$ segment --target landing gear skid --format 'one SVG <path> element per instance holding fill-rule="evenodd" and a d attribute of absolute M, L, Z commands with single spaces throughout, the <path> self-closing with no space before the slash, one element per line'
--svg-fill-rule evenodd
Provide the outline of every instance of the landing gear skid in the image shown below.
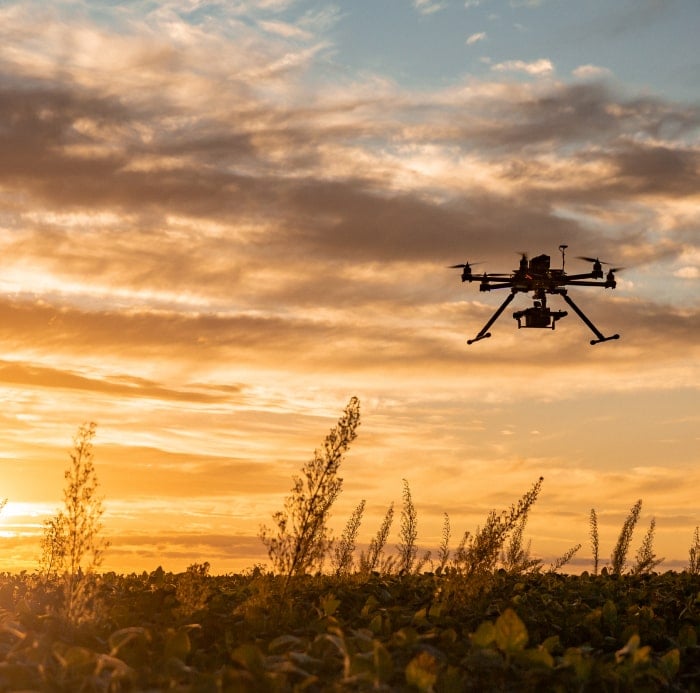
<path fill-rule="evenodd" d="M 491 318 L 485 325 L 475 338 L 467 341 L 467 344 L 470 345 L 482 339 L 491 337 L 491 333 L 488 331 L 491 326 L 500 316 L 505 309 L 515 297 L 515 292 L 511 292 Z"/>
<path fill-rule="evenodd" d="M 578 316 L 598 338 L 590 341 L 591 346 L 607 341 L 620 339 L 620 335 L 616 334 L 605 337 L 568 295 L 565 289 L 560 289 L 552 293 L 560 294 Z M 468 346 L 483 339 L 490 338 L 491 334 L 488 330 L 500 316 L 514 298 L 518 290 L 513 290 L 477 335 L 473 339 L 467 340 Z M 533 308 L 523 311 L 518 311 L 513 315 L 518 321 L 518 328 L 522 327 L 520 319 L 527 315 L 528 310 L 547 310 L 544 293 L 538 296 L 542 304 L 541 308 Z M 568 315 L 565 311 L 550 312 L 546 313 L 551 323 L 551 328 L 554 329 L 556 321 Z M 526 325 L 537 327 L 549 327 L 549 323 L 540 325 Z"/>
<path fill-rule="evenodd" d="M 567 294 L 565 290 L 560 290 L 559 292 L 580 318 L 591 330 L 596 335 L 597 339 L 589 341 L 591 345 L 595 345 L 604 342 L 612 340 L 616 340 L 620 338 L 620 334 L 615 334 L 611 336 L 605 337 Z"/>

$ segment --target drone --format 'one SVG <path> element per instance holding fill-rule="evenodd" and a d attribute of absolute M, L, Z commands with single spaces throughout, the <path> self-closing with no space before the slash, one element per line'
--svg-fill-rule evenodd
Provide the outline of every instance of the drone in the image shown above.
<path fill-rule="evenodd" d="M 611 268 L 604 272 L 603 265 L 609 264 L 596 258 L 584 257 L 577 258 L 593 263 L 592 272 L 577 274 L 567 274 L 565 270 L 565 253 L 568 245 L 559 245 L 562 258 L 562 268 L 550 268 L 550 256 L 544 254 L 528 259 L 527 253 L 522 253 L 519 267 L 510 273 L 484 273 L 480 275 L 474 275 L 468 262 L 450 266 L 451 269 L 462 268 L 461 281 L 480 281 L 479 289 L 483 292 L 500 289 L 510 289 L 510 293 L 493 315 L 476 336 L 468 341 L 470 345 L 480 340 L 491 337 L 490 328 L 514 299 L 517 293 L 533 293 L 533 306 L 513 313 L 513 317 L 517 322 L 519 328 L 555 328 L 557 321 L 566 316 L 568 311 L 552 310 L 547 306 L 547 294 L 560 295 L 595 335 L 596 339 L 590 341 L 591 345 L 619 339 L 619 333 L 605 337 L 570 297 L 565 286 L 591 286 L 616 289 L 615 273 L 624 268 Z"/>

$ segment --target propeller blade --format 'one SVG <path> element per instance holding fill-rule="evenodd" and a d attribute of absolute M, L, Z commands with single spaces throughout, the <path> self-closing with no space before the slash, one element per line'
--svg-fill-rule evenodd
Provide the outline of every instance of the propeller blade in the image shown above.
<path fill-rule="evenodd" d="M 617 267 L 615 268 L 611 268 L 609 271 L 613 273 L 620 271 L 625 270 L 625 267 Z"/>
<path fill-rule="evenodd" d="M 595 263 L 597 262 L 604 265 L 610 264 L 609 262 L 601 261 L 597 258 L 593 258 L 584 256 L 577 256 L 577 259 L 579 259 L 590 262 Z"/>

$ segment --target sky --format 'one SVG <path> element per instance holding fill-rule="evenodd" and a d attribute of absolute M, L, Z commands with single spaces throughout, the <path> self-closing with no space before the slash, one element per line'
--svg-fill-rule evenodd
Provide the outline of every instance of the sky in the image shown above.
<path fill-rule="evenodd" d="M 244 570 L 268 560 L 258 532 L 282 506 L 293 480 L 355 395 L 361 400 L 361 428 L 339 471 L 345 482 L 330 522 L 337 536 L 361 499 L 367 503 L 358 542 L 369 542 L 391 502 L 398 512 L 388 547 L 396 545 L 404 478 L 418 512 L 418 544 L 436 553 L 446 512 L 455 539 L 481 525 L 490 509 L 507 509 L 542 475 L 545 481 L 525 530 L 533 553 L 547 564 L 581 542 L 573 570 L 590 568 L 589 512 L 598 513 L 601 559 L 607 561 L 629 509 L 640 497 L 644 503 L 630 558 L 655 517 L 655 550 L 666 568 L 683 569 L 700 515 L 696 490 L 700 481 L 700 137 L 700 4 L 695 0 L 360 0 L 348 3 L 277 0 L 86 2 L 0 2 L 0 497 L 9 498 L 0 518 L 0 557 L 4 570 L 34 569 L 43 522 L 59 509 L 71 441 L 81 423 L 96 421 L 95 462 L 104 502 L 104 530 L 111 542 L 102 568 L 115 571 L 174 570 L 208 560 L 214 574 Z M 572 289 L 570 294 L 604 334 L 620 333 L 621 340 L 590 346 L 591 331 L 572 314 L 551 330 L 518 330 L 510 313 L 531 304 L 520 294 L 492 330 L 492 338 L 467 346 L 505 297 L 480 291 L 446 266 L 470 260 L 482 271 L 510 272 L 523 252 L 548 255 L 560 267 L 559 245 L 567 244 L 566 270 L 589 272 L 588 255 L 621 267 L 616 290 Z"/>

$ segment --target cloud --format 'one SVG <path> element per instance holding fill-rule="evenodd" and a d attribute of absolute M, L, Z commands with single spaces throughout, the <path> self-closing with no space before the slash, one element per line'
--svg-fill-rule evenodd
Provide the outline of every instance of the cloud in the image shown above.
<path fill-rule="evenodd" d="M 693 266 L 688 266 L 680 268 L 674 272 L 674 276 L 684 279 L 696 279 L 700 277 L 700 268 Z"/>
<path fill-rule="evenodd" d="M 572 72 L 573 76 L 582 79 L 589 79 L 607 77 L 611 75 L 611 71 L 607 68 L 590 64 L 582 65 L 576 68 Z"/>
<path fill-rule="evenodd" d="M 466 40 L 466 45 L 472 45 L 479 42 L 486 40 L 487 36 L 485 32 L 477 32 L 479 33 L 474 33 L 469 36 Z"/>
<path fill-rule="evenodd" d="M 142 22 L 126 21 L 116 33 L 86 17 L 79 26 L 64 21 L 58 9 L 42 11 L 40 22 L 25 8 L 2 11 L 0 54 L 0 249 L 3 255 L 0 300 L 0 384 L 7 403 L 1 415 L 6 493 L 53 493 L 73 423 L 95 416 L 103 433 L 104 485 L 124 503 L 109 510 L 126 523 L 151 506 L 151 518 L 165 512 L 153 499 L 196 497 L 186 511 L 196 524 L 227 514 L 226 501 L 210 497 L 225 487 L 253 532 L 289 486 L 288 481 L 351 392 L 362 394 L 365 449 L 347 487 L 382 509 L 408 473 L 420 489 L 438 485 L 455 509 L 466 513 L 454 479 L 483 484 L 473 504 L 480 514 L 493 502 L 508 504 L 544 468 L 557 470 L 563 518 L 569 484 L 582 483 L 577 502 L 584 511 L 601 478 L 586 470 L 587 450 L 621 476 L 604 478 L 606 489 L 652 493 L 659 476 L 649 475 L 643 488 L 618 469 L 628 457 L 661 455 L 661 439 L 689 441 L 688 431 L 651 416 L 667 392 L 690 409 L 689 383 L 697 382 L 698 308 L 689 286 L 697 273 L 698 106 L 625 91 L 592 65 L 575 70 L 586 82 L 517 79 L 518 73 L 552 77 L 550 60 L 499 62 L 490 78 L 412 93 L 383 78 L 368 80 L 337 71 L 329 28 L 340 14 L 296 16 L 288 3 L 238 3 L 197 24 L 188 24 L 168 4 Z M 486 343 L 465 346 L 502 302 L 503 293 L 482 293 L 445 266 L 470 259 L 484 271 L 513 270 L 520 249 L 553 255 L 560 243 L 568 243 L 567 269 L 584 267 L 575 255 L 596 255 L 628 268 L 615 292 L 581 287 L 570 294 L 605 334 L 620 332 L 621 341 L 589 347 L 590 331 L 572 313 L 553 330 L 518 330 L 508 310 Z M 182 561 L 196 537 L 165 537 L 163 548 Z M 514 474 L 501 496 L 491 496 L 494 468 Z M 600 411 L 626 417 L 609 425 L 593 419 Z M 540 449 L 523 459 L 523 435 Z M 669 269 L 659 286 L 652 261 Z M 201 539 L 202 553 L 222 542 Z M 415 8 L 427 12 L 441 6 L 426 1 Z M 530 303 L 520 294 L 513 311 Z"/>
<path fill-rule="evenodd" d="M 553 74 L 554 68 L 550 60 L 546 59 L 540 59 L 529 63 L 521 60 L 512 60 L 506 61 L 492 65 L 491 70 L 498 72 L 523 72 L 527 74 L 536 76 Z"/>
<path fill-rule="evenodd" d="M 442 2 L 438 2 L 435 0 L 413 0 L 414 8 L 418 10 L 421 14 L 426 15 L 433 14 L 442 10 L 447 6 Z"/>
<path fill-rule="evenodd" d="M 310 33 L 294 25 L 285 22 L 265 20 L 259 22 L 262 29 L 272 34 L 276 34 L 285 38 L 291 38 L 304 40 L 308 40 L 312 37 Z"/>

